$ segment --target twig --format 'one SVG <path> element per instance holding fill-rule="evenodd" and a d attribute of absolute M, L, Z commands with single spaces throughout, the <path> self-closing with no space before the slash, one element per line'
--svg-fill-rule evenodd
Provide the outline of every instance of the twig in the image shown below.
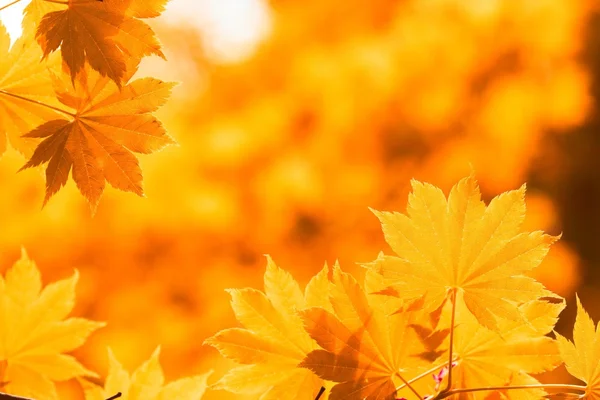
<path fill-rule="evenodd" d="M 452 288 L 452 305 L 451 324 L 450 328 L 449 349 L 448 374 L 447 385 L 445 389 L 440 393 L 445 393 L 449 392 L 452 384 L 452 374 L 453 368 L 452 364 L 453 362 L 453 343 L 455 327 L 456 302 L 457 294 L 457 288 Z"/>
<path fill-rule="evenodd" d="M 0 7 L 0 11 L 1 11 L 21 1 L 22 0 L 14 0 L 14 1 L 4 6 Z"/>
<path fill-rule="evenodd" d="M 417 396 L 417 399 L 421 399 L 423 398 L 409 382 L 403 378 L 401 374 L 399 372 L 395 372 L 395 375 L 400 378 L 405 385 Z"/>
<path fill-rule="evenodd" d="M 319 391 L 315 399 L 315 400 L 319 400 L 319 399 L 323 394 L 325 391 L 325 387 L 322 386 Z M 108 399 L 106 400 L 111 400 L 109 399 Z"/>
<path fill-rule="evenodd" d="M 585 392 L 587 388 L 581 385 L 563 384 L 534 384 L 530 385 L 504 386 L 487 387 L 475 388 L 460 388 L 454 389 L 444 392 L 439 393 L 435 398 L 437 400 L 441 400 L 455 394 L 461 393 L 465 393 L 481 391 L 504 390 L 527 389 L 545 389 L 566 390 L 581 391 Z"/>
<path fill-rule="evenodd" d="M 0 94 L 2 94 L 20 99 L 21 100 L 25 101 L 42 106 L 72 117 L 75 118 L 76 116 L 75 114 L 65 110 L 55 107 L 39 101 L 31 99 L 15 94 L 2 90 L 0 90 Z"/>

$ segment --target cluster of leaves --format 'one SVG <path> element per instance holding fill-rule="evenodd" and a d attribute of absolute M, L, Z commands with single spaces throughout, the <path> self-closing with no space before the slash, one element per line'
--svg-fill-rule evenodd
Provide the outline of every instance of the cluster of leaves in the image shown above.
<path fill-rule="evenodd" d="M 323 268 L 308 284 L 304 293 L 290 274 L 279 268 L 269 259 L 264 279 L 265 293 L 252 289 L 230 290 L 233 311 L 243 327 L 223 330 L 206 341 L 224 356 L 243 365 L 229 371 L 212 387 L 239 394 L 260 395 L 261 400 L 321 398 L 324 387 L 330 400 L 392 400 L 400 397 L 412 399 L 442 399 L 450 396 L 477 399 L 490 398 L 536 399 L 555 395 L 596 398 L 600 389 L 600 328 L 596 329 L 579 302 L 573 344 L 558 334 L 556 339 L 549 337 L 565 304 L 564 300 L 525 274 L 539 265 L 557 238 L 538 231 L 525 233 L 521 228 L 525 215 L 525 187 L 501 194 L 485 206 L 475 180 L 471 175 L 457 183 L 446 198 L 441 189 L 413 180 L 406 213 L 373 211 L 381 222 L 386 240 L 396 255 L 380 255 L 375 261 L 365 264 L 366 273 L 363 285 L 337 265 Z M 533 375 L 554 369 L 564 362 L 570 374 L 584 381 L 587 385 L 541 384 Z"/>
<path fill-rule="evenodd" d="M 106 182 L 118 189 L 143 195 L 141 169 L 134 153 L 151 153 L 175 142 L 152 114 L 168 99 L 173 84 L 150 78 L 132 79 L 142 57 L 153 54 L 164 57 L 154 33 L 142 19 L 159 16 L 168 0 L 71 0 L 67 2 L 39 0 L 32 0 L 25 10 L 23 25 L 24 34 L 11 48 L 8 34 L 0 24 L 0 155 L 6 150 L 7 141 L 29 159 L 22 169 L 46 164 L 46 194 L 44 203 L 66 184 L 70 173 L 81 192 L 95 211 Z M 59 49 L 61 57 L 51 53 Z"/>
<path fill-rule="evenodd" d="M 58 399 L 55 383 L 75 379 L 79 381 L 84 391 L 86 400 L 104 400 L 120 393 L 124 399 L 135 400 L 199 399 L 204 393 L 209 373 L 178 380 L 165 385 L 157 349 L 147 361 L 130 375 L 108 349 L 109 371 L 103 388 L 90 379 L 99 378 L 96 373 L 85 368 L 74 356 L 63 354 L 81 347 L 90 335 L 106 324 L 81 318 L 68 318 L 75 304 L 75 290 L 79 275 L 76 271 L 72 277 L 43 286 L 38 268 L 23 250 L 21 258 L 9 269 L 4 277 L 0 276 L 0 371 L 0 399 L 20 399 L 24 396 L 33 399 Z"/>

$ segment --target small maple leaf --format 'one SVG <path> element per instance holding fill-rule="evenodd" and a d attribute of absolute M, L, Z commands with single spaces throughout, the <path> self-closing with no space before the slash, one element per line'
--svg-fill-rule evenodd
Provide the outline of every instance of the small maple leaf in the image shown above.
<path fill-rule="evenodd" d="M 323 383 L 317 376 L 307 369 L 298 367 L 299 362 L 311 351 L 317 348 L 316 344 L 304 330 L 297 310 L 304 309 L 308 306 L 327 306 L 327 271 L 326 267 L 307 285 L 305 295 L 290 274 L 276 266 L 269 257 L 264 279 L 265 293 L 252 289 L 228 290 L 232 297 L 232 307 L 238 320 L 245 328 L 224 329 L 204 342 L 220 350 L 222 355 L 244 365 L 231 370 L 215 384 L 211 388 L 225 390 L 239 394 L 251 395 L 260 394 L 262 400 L 314 400 Z"/>
<path fill-rule="evenodd" d="M 0 157 L 7 148 L 7 137 L 12 147 L 28 157 L 32 154 L 37 140 L 29 138 L 22 138 L 21 135 L 50 119 L 56 118 L 57 114 L 53 111 L 34 103 L 41 102 L 48 104 L 56 103 L 50 77 L 46 70 L 47 66 L 39 62 L 42 54 L 38 46 L 33 42 L 31 29 L 25 29 L 23 36 L 17 40 L 9 51 L 10 43 L 10 38 L 3 25 L 0 23 L 0 74 Z"/>
<path fill-rule="evenodd" d="M 140 58 L 147 55 L 154 54 L 164 58 L 160 45 L 151 28 L 135 16 L 156 16 L 164 7 L 165 1 L 155 1 L 143 5 L 138 1 L 133 2 L 135 8 L 130 11 L 132 1 L 116 0 L 109 1 L 71 0 L 58 10 L 46 13 L 37 26 L 36 37 L 45 57 L 60 47 L 62 58 L 70 72 L 72 80 L 83 70 L 86 62 L 103 76 L 107 76 L 119 86 L 123 80 L 127 69 L 126 61 L 129 57 Z"/>
<path fill-rule="evenodd" d="M 457 365 L 453 370 L 453 388 L 464 388 L 506 386 L 510 385 L 514 386 L 540 383 L 531 374 L 537 374 L 551 370 L 561 364 L 561 359 L 556 341 L 545 335 L 553 329 L 559 314 L 564 308 L 564 302 L 554 304 L 544 301 L 533 301 L 519 307 L 524 317 L 521 321 L 501 320 L 499 323 L 500 333 L 482 327 L 477 321 L 463 306 L 457 310 L 453 355 Z M 511 399 L 539 399 L 547 393 L 542 389 L 529 389 L 517 391 L 511 390 L 502 391 L 502 398 Z M 461 394 L 462 398 L 477 399 L 488 398 L 489 392 L 471 392 Z"/>
<path fill-rule="evenodd" d="M 39 399 L 57 399 L 54 381 L 62 381 L 81 376 L 96 376 L 93 372 L 86 369 L 73 357 L 62 353 L 71 351 L 81 346 L 89 335 L 105 324 L 80 318 L 66 318 L 75 304 L 75 287 L 78 277 L 77 272 L 70 278 L 50 284 L 42 289 L 40 274 L 36 266 L 23 250 L 21 258 L 6 274 L 4 278 L 0 277 L 0 324 L 3 328 L 0 332 L 0 364 L 4 365 L 0 379 L 4 384 L 2 391 L 12 394 Z"/>
<path fill-rule="evenodd" d="M 300 365 L 311 370 L 324 379 L 339 382 L 332 388 L 329 398 L 333 400 L 350 399 L 362 400 L 389 399 L 396 399 L 396 387 L 402 384 L 397 373 L 416 375 L 419 367 L 426 365 L 423 361 L 410 357 L 413 352 L 424 349 L 417 336 L 410 326 L 423 316 L 419 313 L 392 313 L 390 306 L 390 299 L 380 295 L 367 295 L 352 276 L 344 272 L 336 265 L 333 272 L 333 283 L 330 287 L 330 299 L 334 313 L 318 307 L 314 307 L 300 312 L 306 330 L 322 348 L 309 353 Z M 377 279 L 370 270 L 366 280 L 370 290 L 376 289 Z"/>
<path fill-rule="evenodd" d="M 74 86 L 55 81 L 56 96 L 62 104 L 74 111 L 65 113 L 70 119 L 54 119 L 45 123 L 28 133 L 23 137 L 44 139 L 22 169 L 48 163 L 46 170 L 46 193 L 44 204 L 65 184 L 72 168 L 72 176 L 80 191 L 88 200 L 95 211 L 107 180 L 115 188 L 143 196 L 141 167 L 132 152 L 148 154 L 175 142 L 166 132 L 163 126 L 151 113 L 164 104 L 174 85 L 152 78 L 137 79 L 119 89 L 109 79 L 99 76 L 95 71 L 89 70 L 87 75 L 76 81 Z M 129 70 L 128 75 L 134 74 Z"/>
<path fill-rule="evenodd" d="M 593 321 L 583 307 L 577 295 L 577 311 L 573 334 L 573 343 L 561 335 L 555 332 L 561 357 L 564 360 L 567 371 L 575 377 L 583 381 L 587 384 L 584 397 L 593 400 L 600 399 L 600 322 L 595 328 Z"/>
<path fill-rule="evenodd" d="M 104 400 L 118 393 L 122 393 L 121 398 L 129 400 L 197 400 L 201 399 L 207 387 L 207 380 L 213 371 L 200 375 L 184 378 L 165 384 L 163 372 L 159 362 L 159 349 L 157 348 L 150 358 L 131 374 L 126 371 L 110 350 L 108 351 L 109 369 L 104 388 L 82 380 L 86 400 Z"/>
<path fill-rule="evenodd" d="M 493 199 L 487 207 L 482 201 L 478 186 L 474 178 L 470 175 L 453 187 L 447 200 L 441 190 L 429 184 L 413 181 L 406 214 L 374 211 L 381 222 L 386 241 L 398 256 L 382 256 L 365 267 L 374 269 L 385 277 L 389 285 L 405 300 L 424 298 L 424 307 L 431 312 L 447 299 L 450 290 L 456 290 L 460 301 L 464 303 L 480 324 L 498 331 L 497 318 L 516 320 L 522 319 L 518 305 L 552 294 L 542 284 L 522 274 L 539 265 L 551 245 L 558 238 L 539 232 L 522 232 L 521 228 L 525 215 L 524 186 L 517 190 L 506 192 Z"/>

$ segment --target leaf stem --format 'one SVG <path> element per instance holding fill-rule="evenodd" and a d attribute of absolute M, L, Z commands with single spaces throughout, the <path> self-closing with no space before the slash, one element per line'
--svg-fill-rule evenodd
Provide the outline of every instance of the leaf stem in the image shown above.
<path fill-rule="evenodd" d="M 15 4 L 16 4 L 22 0 L 15 0 L 10 3 L 4 6 L 0 7 L 0 11 L 1 11 Z"/>
<path fill-rule="evenodd" d="M 123 393 L 119 392 L 107 399 L 105 400 L 113 400 L 121 397 Z"/>
<path fill-rule="evenodd" d="M 416 395 L 418 400 L 420 400 L 423 398 L 416 390 L 411 384 L 409 381 L 405 380 L 399 372 L 395 372 L 395 375 L 401 379 L 405 386 L 406 386 Z"/>
<path fill-rule="evenodd" d="M 48 108 L 52 110 L 69 116 L 73 118 L 77 117 L 76 116 L 75 114 L 65 110 L 47 104 L 36 100 L 31 99 L 15 94 L 2 90 L 0 90 L 0 94 L 2 94 L 16 98 L 41 106 Z"/>
<path fill-rule="evenodd" d="M 453 346 L 455 326 L 456 305 L 457 291 L 456 287 L 452 289 L 452 309 L 450 327 L 449 350 L 448 372 L 447 387 L 439 393 L 443 394 L 449 392 L 452 384 L 452 377 L 453 365 L 452 367 L 453 359 Z"/>
<path fill-rule="evenodd" d="M 435 398 L 435 400 L 441 400 L 455 394 L 481 391 L 504 390 L 527 389 L 544 389 L 565 390 L 580 391 L 584 392 L 587 390 L 586 386 L 569 384 L 532 384 L 530 385 L 504 386 L 473 388 L 461 388 L 440 392 Z"/>

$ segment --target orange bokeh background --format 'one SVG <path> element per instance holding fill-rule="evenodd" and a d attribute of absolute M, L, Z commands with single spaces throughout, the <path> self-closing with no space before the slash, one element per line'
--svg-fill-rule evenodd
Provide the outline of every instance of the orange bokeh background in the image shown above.
<path fill-rule="evenodd" d="M 140 74 L 180 81 L 170 102 L 158 112 L 161 119 L 180 145 L 141 159 L 147 199 L 107 189 L 94 218 L 72 181 L 43 210 L 44 181 L 41 169 L 15 173 L 25 160 L 13 151 L 0 159 L 0 270 L 6 270 L 19 256 L 21 244 L 39 265 L 46 282 L 69 276 L 76 267 L 81 273 L 76 314 L 108 322 L 78 353 L 87 367 L 106 373 L 106 346 L 110 346 L 127 368 L 135 368 L 161 343 L 163 364 L 168 379 L 215 369 L 212 382 L 231 366 L 202 341 L 221 329 L 236 325 L 224 288 L 252 286 L 261 289 L 266 252 L 304 284 L 325 263 L 339 259 L 343 268 L 361 275 L 357 263 L 373 260 L 380 250 L 390 252 L 369 208 L 404 211 L 411 178 L 428 181 L 447 190 L 459 179 L 474 170 L 486 199 L 529 181 L 527 229 L 541 229 L 564 236 L 534 275 L 551 289 L 571 300 L 576 290 L 597 320 L 600 308 L 593 304 L 595 280 L 583 280 L 599 267 L 589 246 L 576 241 L 587 232 L 572 233 L 567 227 L 582 226 L 594 202 L 573 202 L 567 192 L 576 176 L 591 187 L 600 183 L 590 169 L 596 159 L 593 127 L 597 124 L 595 84 L 598 73 L 596 47 L 598 8 L 592 1 L 546 0 L 490 0 L 470 2 L 455 0 L 270 0 L 268 34 L 248 55 L 226 62 L 213 55 L 203 30 L 158 19 L 151 21 L 164 45 L 169 62 L 146 60 Z M 224 392 L 208 392 L 206 399 L 234 399 Z M 64 384 L 62 394 L 78 392 L 72 385 Z M 565 316 L 567 329 L 572 323 L 571 306 Z"/>

